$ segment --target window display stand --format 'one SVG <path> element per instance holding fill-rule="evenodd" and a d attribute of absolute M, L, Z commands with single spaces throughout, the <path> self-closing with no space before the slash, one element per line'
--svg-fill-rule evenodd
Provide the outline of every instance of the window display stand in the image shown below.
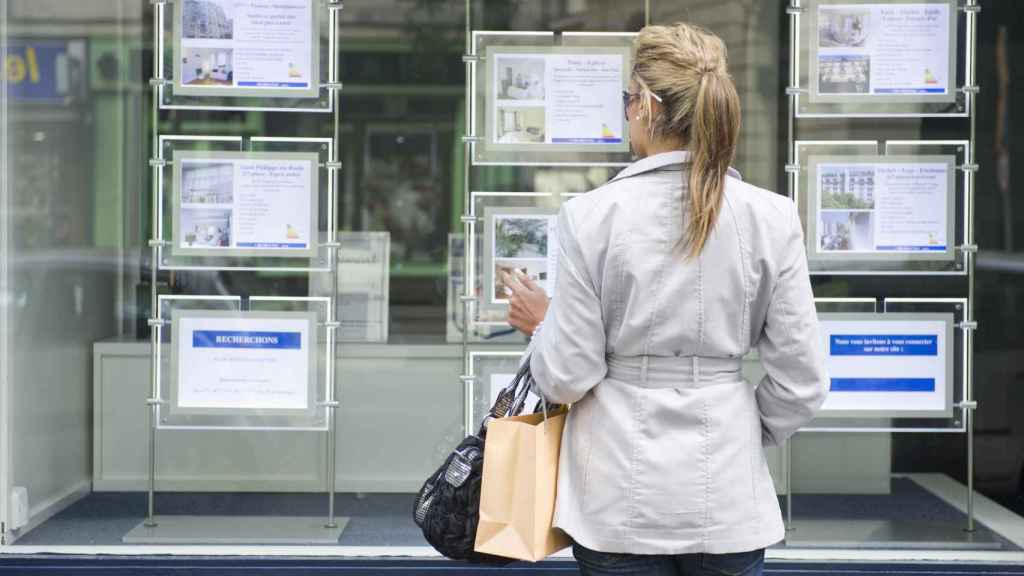
<path fill-rule="evenodd" d="M 149 161 L 153 171 L 150 254 L 150 361 L 151 388 L 148 400 L 148 459 L 147 508 L 145 520 L 123 537 L 124 542 L 134 544 L 336 544 L 349 519 L 335 516 L 335 508 L 337 408 L 334 356 L 334 342 L 338 326 L 336 288 L 330 298 L 326 320 L 320 324 L 327 334 L 326 375 L 326 390 L 319 404 L 324 410 L 326 444 L 324 485 L 327 492 L 326 518 L 283 516 L 244 516 L 156 515 L 155 498 L 157 486 L 157 434 L 161 407 L 169 401 L 161 395 L 160 369 L 161 328 L 168 322 L 160 315 L 160 299 L 157 289 L 157 271 L 161 268 L 160 251 L 168 242 L 157 233 L 161 216 L 159 193 L 163 167 L 171 162 L 164 158 L 159 131 L 159 113 L 163 91 L 171 82 L 165 75 L 162 40 L 167 10 L 174 0 L 152 0 L 154 36 L 154 77 L 150 82 L 152 93 L 152 144 L 155 156 Z M 330 202 L 327 217 L 327 241 L 320 245 L 328 250 L 329 271 L 337 289 L 339 273 L 335 215 L 338 171 L 341 167 L 338 148 L 340 132 L 340 83 L 337 76 L 336 35 L 338 12 L 342 7 L 340 0 L 314 0 L 314 9 L 327 9 L 329 30 L 328 81 L 320 87 L 328 92 L 333 120 L 333 140 L 328 161 L 320 165 L 328 171 Z M 266 108 L 248 108 L 239 106 L 232 109 L 250 110 Z M 261 300 L 283 300 L 271 297 Z"/>
<path fill-rule="evenodd" d="M 793 521 L 792 467 L 792 445 L 788 441 L 783 449 L 785 471 L 787 544 L 800 546 L 855 547 L 891 546 L 895 543 L 905 547 L 932 548 L 954 545 L 959 548 L 999 548 L 1002 544 L 976 535 L 974 511 L 974 437 L 973 412 L 977 407 L 973 392 L 974 331 L 977 327 L 974 314 L 975 294 L 975 255 L 977 251 L 974 238 L 975 145 L 976 107 L 976 23 L 980 7 L 977 0 L 967 0 L 963 3 L 950 3 L 958 12 L 956 20 L 964 22 L 963 85 L 956 89 L 967 113 L 942 111 L 922 105 L 920 110 L 908 113 L 914 102 L 895 104 L 887 113 L 885 104 L 863 102 L 851 106 L 849 114 L 836 113 L 816 114 L 800 113 L 800 98 L 809 92 L 801 83 L 801 16 L 806 14 L 808 6 L 816 7 L 821 0 L 790 0 L 787 10 L 790 22 L 790 78 L 785 92 L 788 98 L 787 137 L 787 167 L 789 196 L 794 199 L 803 168 L 799 163 L 795 127 L 797 119 L 829 116 L 891 118 L 910 116 L 969 116 L 970 132 L 964 165 L 956 167 L 966 174 L 965 239 L 956 248 L 962 255 L 967 283 L 967 298 L 939 299 L 930 302 L 961 302 L 964 309 L 956 326 L 963 335 L 963 396 L 953 403 L 955 414 L 960 415 L 960 425 L 942 429 L 930 429 L 924 426 L 900 428 L 889 425 L 857 427 L 840 429 L 806 428 L 801 434 L 830 431 L 907 433 L 912 432 L 946 432 L 967 434 L 966 471 L 967 483 L 966 506 L 966 525 L 961 529 L 954 526 L 905 526 L 895 522 L 868 520 L 853 522 L 843 519 Z M 927 303 L 928 299 L 904 299 L 903 302 Z M 876 275 L 881 282 L 885 274 L 880 272 Z M 880 108 L 865 113 L 873 105 Z M 960 56 L 954 51 L 952 58 Z"/>

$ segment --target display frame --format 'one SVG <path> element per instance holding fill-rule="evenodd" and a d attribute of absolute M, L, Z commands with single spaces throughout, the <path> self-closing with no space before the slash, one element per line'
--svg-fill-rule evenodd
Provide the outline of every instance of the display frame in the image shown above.
<path fill-rule="evenodd" d="M 469 372 L 466 384 L 469 388 L 466 392 L 466 398 L 470 401 L 466 410 L 466 418 L 467 434 L 473 433 L 480 428 L 484 418 L 490 410 L 495 393 L 493 377 L 500 374 L 514 377 L 520 367 L 526 348 L 513 349 L 506 348 L 498 350 L 471 349 L 468 353 L 468 366 Z M 486 377 L 488 386 L 484 386 Z M 526 408 L 529 409 L 529 401 Z"/>
<path fill-rule="evenodd" d="M 390 260 L 390 232 L 368 231 L 338 231 L 337 236 L 338 247 L 336 261 L 339 271 L 344 270 L 344 274 L 311 276 L 309 286 L 310 297 L 320 297 L 334 295 L 337 308 L 337 319 L 336 340 L 340 343 L 387 343 L 389 336 Z M 362 320 L 357 320 L 350 316 L 346 317 L 346 307 L 353 295 L 366 293 L 366 313 Z M 371 290 L 360 290 L 359 287 L 371 287 L 375 284 L 379 288 L 377 296 L 370 294 Z M 360 277 L 366 281 L 359 283 Z M 358 266 L 364 270 L 353 269 Z M 371 270 L 375 266 L 379 269 Z"/>
<path fill-rule="evenodd" d="M 964 247 L 969 234 L 967 208 L 971 192 L 969 188 L 969 143 L 963 140 L 907 141 L 864 141 L 798 141 L 794 143 L 795 165 L 790 169 L 795 182 L 793 190 L 804 233 L 810 274 L 815 275 L 967 275 Z M 866 163 L 878 165 L 895 162 L 914 163 L 915 159 L 923 163 L 944 163 L 947 168 L 946 223 L 945 227 L 946 249 L 942 251 L 889 250 L 870 253 L 819 251 L 817 245 L 818 214 L 814 209 L 818 194 L 812 180 L 821 164 L 845 163 L 850 164 Z"/>
<path fill-rule="evenodd" d="M 563 203 L 574 195 L 542 192 L 507 192 L 473 191 L 470 195 L 470 239 L 467 245 L 467 274 L 473 281 L 467 294 L 474 299 L 470 328 L 486 327 L 498 330 L 489 333 L 491 338 L 502 335 L 512 330 L 505 319 L 508 307 L 508 303 L 494 303 L 488 295 L 489 287 L 495 285 L 494 260 L 487 249 L 491 235 L 487 233 L 489 227 L 488 216 L 505 212 L 513 214 L 518 212 L 531 215 L 544 213 L 555 216 Z"/>
<path fill-rule="evenodd" d="M 160 317 L 157 345 L 159 399 L 156 425 L 158 429 L 326 431 L 328 424 L 326 412 L 327 395 L 333 363 L 329 351 L 333 349 L 333 335 L 329 325 L 331 302 L 326 298 L 250 297 L 246 308 L 238 296 L 196 296 L 160 295 L 159 299 Z M 306 388 L 307 399 L 305 408 L 272 409 L 268 408 L 193 407 L 181 405 L 178 389 L 179 363 L 178 357 L 180 321 L 190 318 L 204 318 L 225 320 L 240 319 L 267 319 L 304 320 L 309 336 L 308 352 L 309 370 Z"/>
<path fill-rule="evenodd" d="M 947 404 L 943 415 L 902 413 L 894 411 L 883 414 L 859 413 L 848 411 L 823 411 L 800 430 L 810 432 L 826 432 L 959 433 L 966 432 L 965 400 L 967 391 L 967 368 L 966 327 L 964 323 L 967 306 L 967 298 L 890 298 L 878 300 L 870 298 L 820 298 L 815 300 L 819 314 L 861 317 L 897 314 L 912 318 L 935 318 L 937 313 L 950 318 L 947 344 L 950 351 L 947 361 L 953 365 L 947 371 Z"/>
<path fill-rule="evenodd" d="M 797 85 L 790 87 L 788 91 L 794 99 L 794 114 L 798 118 L 857 117 L 967 117 L 974 100 L 966 96 L 972 88 L 965 85 L 971 76 L 968 67 L 972 65 L 967 56 L 966 47 L 971 44 L 965 14 L 957 0 L 893 0 L 887 3 L 876 0 L 797 0 L 794 10 L 794 30 L 791 34 L 791 50 L 795 61 Z M 838 95 L 818 94 L 813 78 L 817 78 L 818 36 L 818 9 L 823 6 L 864 5 L 881 5 L 907 4 L 921 5 L 930 4 L 947 6 L 949 22 L 948 40 L 950 53 L 943 71 L 947 78 L 948 95 L 897 93 L 861 96 L 848 94 Z M 854 53 L 843 57 L 856 58 Z"/>
<path fill-rule="evenodd" d="M 632 161 L 628 140 L 628 122 L 622 122 L 622 142 L 608 148 L 598 148 L 608 144 L 546 144 L 502 144 L 491 142 L 493 101 L 490 97 L 492 89 L 490 60 L 495 60 L 505 48 L 509 54 L 519 53 L 572 54 L 590 48 L 597 54 L 620 54 L 624 56 L 622 90 L 627 90 L 631 65 L 631 45 L 637 33 L 613 32 L 575 32 L 472 31 L 471 54 L 467 55 L 469 70 L 470 133 L 468 137 L 472 166 L 500 165 L 517 166 L 624 166 Z"/>
<path fill-rule="evenodd" d="M 308 112 L 332 113 L 336 104 L 331 92 L 340 88 L 340 84 L 323 81 L 332 77 L 337 64 L 336 49 L 337 12 L 342 7 L 339 0 L 309 0 L 311 4 L 310 40 L 311 60 L 310 86 L 304 90 L 264 88 L 257 90 L 250 88 L 224 88 L 212 93 L 204 93 L 202 89 L 190 88 L 181 84 L 181 27 L 176 24 L 182 19 L 183 2 L 156 2 L 157 18 L 157 66 L 161 73 L 158 92 L 159 108 L 171 110 L 228 110 Z"/>
<path fill-rule="evenodd" d="M 159 268 L 169 270 L 212 270 L 328 272 L 332 270 L 331 249 L 336 243 L 335 221 L 336 189 L 330 168 L 333 143 L 330 138 L 287 138 L 255 137 L 247 140 L 237 137 L 163 135 L 158 139 L 161 150 L 160 173 L 157 184 L 158 219 L 157 228 Z M 276 253 L 259 249 L 182 249 L 177 245 L 180 238 L 180 178 L 183 163 L 195 158 L 215 160 L 221 158 L 282 160 L 297 159 L 312 162 L 310 197 L 310 230 L 309 247 L 299 250 L 280 250 Z"/>

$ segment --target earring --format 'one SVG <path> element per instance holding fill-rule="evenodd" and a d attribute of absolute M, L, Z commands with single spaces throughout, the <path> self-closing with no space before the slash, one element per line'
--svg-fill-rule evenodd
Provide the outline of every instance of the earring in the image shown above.
<path fill-rule="evenodd" d="M 639 115 L 637 115 L 636 118 L 637 121 L 640 121 L 641 120 L 641 116 Z"/>

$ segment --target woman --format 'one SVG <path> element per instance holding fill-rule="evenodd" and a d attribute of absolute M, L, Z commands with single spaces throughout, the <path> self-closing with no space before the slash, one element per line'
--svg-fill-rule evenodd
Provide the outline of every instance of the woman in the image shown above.
<path fill-rule="evenodd" d="M 531 367 L 538 387 L 548 400 L 571 405 L 562 444 L 555 523 L 574 539 L 574 553 L 584 574 L 760 574 L 765 547 L 783 539 L 784 525 L 762 446 L 780 443 L 811 418 L 826 395 L 827 385 L 799 217 L 791 200 L 744 183 L 728 165 L 734 156 L 740 117 L 738 96 L 726 69 L 726 50 L 719 37 L 692 25 L 644 27 L 636 40 L 632 79 L 624 100 L 633 150 L 640 159 L 599 189 L 567 202 L 559 214 L 559 269 L 550 308 L 543 291 L 528 279 L 505 277 L 510 295 L 510 323 L 533 337 Z M 741 359 L 755 347 L 767 374 L 756 387 L 742 380 Z"/>

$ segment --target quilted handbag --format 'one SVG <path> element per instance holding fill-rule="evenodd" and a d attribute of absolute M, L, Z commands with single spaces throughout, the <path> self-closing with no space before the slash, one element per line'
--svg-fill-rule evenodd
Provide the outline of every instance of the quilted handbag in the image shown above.
<path fill-rule="evenodd" d="M 528 358 L 509 385 L 501 391 L 475 435 L 467 436 L 426 481 L 418 493 L 414 505 L 414 520 L 421 529 L 425 538 L 435 549 L 448 558 L 480 564 L 501 565 L 511 563 L 513 559 L 474 552 L 474 546 L 478 522 L 484 448 L 487 426 L 491 419 L 521 414 L 532 383 Z"/>

